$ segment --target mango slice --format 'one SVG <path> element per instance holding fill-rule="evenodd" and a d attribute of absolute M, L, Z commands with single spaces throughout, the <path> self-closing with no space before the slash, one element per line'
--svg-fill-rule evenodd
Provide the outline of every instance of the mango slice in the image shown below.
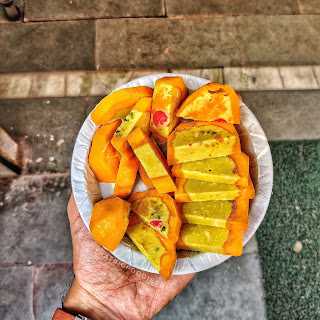
<path fill-rule="evenodd" d="M 221 228 L 210 226 L 190 224 L 183 224 L 180 233 L 180 237 L 176 245 L 177 249 L 193 250 L 197 251 L 218 253 L 218 254 L 238 256 L 242 254 L 242 233 L 241 229 L 235 228 L 229 230 L 225 228 Z"/>
<path fill-rule="evenodd" d="M 239 154 L 236 154 L 223 157 L 213 158 L 179 164 L 175 164 L 172 168 L 172 176 L 200 180 L 212 182 L 224 183 L 229 184 L 235 184 L 241 186 L 248 186 L 249 168 L 249 160 L 248 156 L 243 153 Z"/>
<path fill-rule="evenodd" d="M 91 149 L 89 155 L 89 164 L 92 170 L 96 177 L 99 182 L 114 183 L 116 180 L 118 170 L 120 161 L 120 156 L 119 154 L 110 143 L 110 139 L 121 123 L 121 120 L 114 121 L 115 122 L 101 126 L 97 131 L 92 141 Z"/>
<path fill-rule="evenodd" d="M 178 202 L 203 201 L 212 200 L 233 200 L 239 197 L 245 199 L 253 199 L 255 195 L 255 191 L 251 179 L 249 181 L 248 186 L 239 186 L 232 184 L 228 184 L 216 183 L 190 179 L 178 178 L 176 179 L 177 191 L 175 194 L 175 200 Z"/>
<path fill-rule="evenodd" d="M 100 101 L 96 108 L 92 111 L 91 117 L 95 124 L 99 125 L 111 122 L 118 119 L 122 119 L 127 116 L 127 115 L 138 101 L 140 98 L 147 97 L 152 97 L 153 91 L 151 88 L 144 86 L 135 87 L 123 89 L 113 92 Z"/>
<path fill-rule="evenodd" d="M 134 156 L 134 157 L 128 160 L 126 158 L 122 157 L 121 159 L 119 168 L 115 184 L 114 191 L 114 195 L 124 199 L 129 197 L 132 191 L 135 181 L 139 165 L 139 163 L 138 159 Z"/>
<path fill-rule="evenodd" d="M 249 199 L 236 198 L 235 200 L 209 201 L 199 201 L 182 203 L 178 203 L 178 207 L 180 208 L 182 222 L 185 223 L 205 225 L 223 228 L 231 229 L 235 226 L 238 226 L 241 230 L 246 231 L 248 226 L 248 215 Z"/>
<path fill-rule="evenodd" d="M 90 229 L 93 236 L 97 243 L 111 251 L 115 250 L 118 245 L 123 237 L 126 231 L 130 219 L 128 219 L 131 207 L 130 203 L 121 199 L 117 197 L 109 197 L 93 205 L 91 220 L 90 223 Z"/>
<path fill-rule="evenodd" d="M 175 246 L 172 242 L 140 220 L 135 214 L 131 214 L 129 218 L 130 220 L 129 225 L 126 232 L 130 238 L 137 247 L 141 252 L 150 262 L 159 273 L 160 273 L 164 280 L 169 280 L 175 265 L 176 259 L 176 253 Z"/>
<path fill-rule="evenodd" d="M 202 122 L 190 121 L 192 122 L 182 123 L 172 132 L 168 138 L 167 160 L 169 165 L 194 161 L 241 153 L 240 140 L 237 132 L 232 124 L 228 124 L 216 122 Z"/>
<path fill-rule="evenodd" d="M 148 176 L 144 168 L 141 164 L 140 162 L 139 167 L 139 171 L 142 182 L 149 188 L 152 189 L 154 188 L 154 186 L 151 180 Z"/>
<path fill-rule="evenodd" d="M 139 160 L 153 184 L 159 193 L 166 193 L 176 191 L 176 187 L 173 180 L 171 175 L 170 168 L 167 163 L 165 158 L 154 140 L 149 138 L 143 131 L 141 128 L 136 128 L 128 137 L 128 141 Z"/>
<path fill-rule="evenodd" d="M 134 153 L 131 148 L 127 140 L 128 135 L 136 128 L 139 127 L 146 133 L 149 134 L 149 126 L 151 106 L 152 102 L 152 98 L 141 98 L 126 117 L 123 120 L 121 124 L 117 129 L 111 141 L 112 144 L 115 148 L 121 155 L 127 159 L 134 157 Z"/>
<path fill-rule="evenodd" d="M 169 135 L 176 126 L 180 120 L 176 115 L 176 112 L 182 102 L 185 98 L 187 94 L 187 89 L 182 78 L 180 77 L 163 77 L 155 82 L 153 97 L 152 109 L 151 116 L 150 128 L 152 132 L 156 134 L 162 140 L 166 141 Z"/>
<path fill-rule="evenodd" d="M 190 95 L 183 103 L 177 113 L 177 116 L 187 119 L 206 121 L 218 121 L 237 124 L 240 124 L 240 114 L 239 99 L 236 93 L 230 86 L 212 82 L 203 86 Z"/>
<path fill-rule="evenodd" d="M 177 205 L 171 196 L 164 194 L 159 194 L 156 189 L 133 194 L 128 201 L 131 203 L 132 211 L 138 215 L 144 222 L 168 239 L 174 243 L 176 243 L 179 237 L 179 233 L 181 225 L 181 221 Z"/>

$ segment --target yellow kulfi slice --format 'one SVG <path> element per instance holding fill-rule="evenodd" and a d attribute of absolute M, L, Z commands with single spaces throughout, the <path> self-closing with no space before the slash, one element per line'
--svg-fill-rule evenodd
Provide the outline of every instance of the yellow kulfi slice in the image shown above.
<path fill-rule="evenodd" d="M 169 280 L 175 265 L 176 259 L 176 251 L 175 246 L 172 242 L 162 235 L 141 221 L 139 217 L 132 213 L 129 217 L 129 225 L 126 232 L 129 237 L 140 251 L 150 262 L 159 273 L 160 273 L 164 280 Z"/>
<path fill-rule="evenodd" d="M 249 168 L 249 160 L 248 156 L 243 153 L 240 154 L 236 154 L 223 157 L 212 158 L 178 164 L 175 164 L 172 168 L 172 175 L 177 177 L 222 183 L 229 184 L 234 184 L 242 186 L 248 186 Z"/>
<path fill-rule="evenodd" d="M 237 132 L 232 124 L 213 122 L 208 122 L 193 121 L 179 124 L 175 130 L 169 135 L 168 140 L 167 159 L 169 165 L 219 157 L 234 154 L 240 154 L 241 150 L 239 137 Z"/>
<path fill-rule="evenodd" d="M 178 205 L 180 209 L 182 222 L 186 223 L 213 226 L 216 227 L 231 229 L 234 227 L 238 227 L 244 231 L 246 231 L 248 226 L 248 217 L 249 199 L 236 198 L 235 200 L 225 200 L 203 201 L 199 201 L 180 203 Z"/>
<path fill-rule="evenodd" d="M 181 228 L 180 235 L 179 239 L 176 245 L 177 249 L 191 250 L 205 252 L 211 252 L 219 254 L 228 255 L 238 256 L 242 254 L 242 230 L 238 228 L 231 229 L 221 228 L 210 226 L 190 224 L 183 224 Z"/>
<path fill-rule="evenodd" d="M 246 199 L 253 199 L 255 195 L 255 191 L 251 179 L 249 181 L 248 186 L 238 186 L 234 184 L 227 184 L 210 182 L 191 179 L 177 178 L 176 181 L 177 190 L 175 193 L 175 198 L 176 202 L 204 201 L 213 200 L 233 200 L 239 197 Z"/>

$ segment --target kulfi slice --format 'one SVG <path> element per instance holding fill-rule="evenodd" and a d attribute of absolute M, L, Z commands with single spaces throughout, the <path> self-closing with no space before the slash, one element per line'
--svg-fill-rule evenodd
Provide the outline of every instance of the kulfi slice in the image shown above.
<path fill-rule="evenodd" d="M 179 237 L 179 233 L 181 225 L 181 221 L 180 216 L 177 205 L 172 197 L 167 194 L 159 194 L 156 189 L 150 190 L 133 194 L 128 201 L 131 203 L 132 211 L 138 215 L 143 221 L 162 235 L 167 238 L 174 243 L 176 243 Z"/>
<path fill-rule="evenodd" d="M 233 200 L 239 197 L 245 199 L 253 199 L 255 195 L 255 191 L 251 179 L 249 181 L 248 186 L 238 186 L 234 184 L 228 184 L 216 183 L 191 179 L 177 178 L 176 181 L 177 190 L 175 194 L 175 198 L 176 202 L 204 201 L 215 200 Z"/>
<path fill-rule="evenodd" d="M 192 121 L 190 122 L 182 123 L 172 132 L 168 138 L 167 160 L 169 165 L 219 157 L 234 154 L 240 154 L 241 150 L 239 137 L 237 132 L 232 124 L 221 123 L 217 122 L 202 122 Z"/>
<path fill-rule="evenodd" d="M 121 123 L 121 119 L 108 124 L 102 125 L 96 132 L 93 138 L 91 147 L 89 155 L 89 164 L 95 176 L 99 182 L 112 183 L 116 181 L 117 174 L 120 162 L 120 155 L 112 145 L 110 141 L 114 133 L 117 129 Z"/>
<path fill-rule="evenodd" d="M 187 178 L 192 179 L 214 182 L 230 184 L 235 184 L 241 186 L 248 186 L 249 168 L 249 160 L 248 156 L 243 153 L 239 154 L 235 154 L 223 157 L 212 158 L 184 163 L 180 164 L 175 164 L 172 168 L 172 175 L 175 177 Z"/>
<path fill-rule="evenodd" d="M 129 217 L 129 225 L 126 232 L 132 241 L 140 251 L 150 262 L 159 273 L 160 273 L 164 280 L 169 280 L 175 265 L 176 259 L 176 251 L 175 246 L 172 242 L 149 226 L 143 222 L 139 217 L 132 213 Z"/>
<path fill-rule="evenodd" d="M 166 193 L 176 191 L 176 187 L 171 174 L 170 168 L 167 163 L 165 158 L 154 140 L 149 138 L 145 132 L 140 128 L 136 128 L 128 137 L 128 141 L 137 157 L 144 168 L 148 176 L 159 193 Z"/>
<path fill-rule="evenodd" d="M 205 252 L 211 252 L 225 255 L 229 255 L 238 256 L 242 254 L 242 230 L 238 228 L 231 229 L 221 228 L 210 226 L 190 224 L 183 224 L 181 228 L 180 235 L 179 239 L 176 245 L 177 249 L 191 250 Z"/>
<path fill-rule="evenodd" d="M 152 89 L 146 86 L 138 86 L 140 87 L 135 87 L 123 89 L 118 90 L 111 93 L 100 101 L 96 107 L 91 114 L 91 117 L 95 124 L 98 125 L 109 123 L 115 120 L 125 118 L 138 101 L 140 99 L 144 97 L 152 97 L 153 91 Z"/>
<path fill-rule="evenodd" d="M 158 136 L 162 140 L 166 141 L 169 135 L 176 126 L 180 120 L 176 115 L 176 112 L 182 102 L 185 98 L 187 94 L 187 89 L 182 78 L 183 77 L 163 77 L 155 82 L 153 97 L 151 116 L 150 127 L 151 131 Z"/>
<path fill-rule="evenodd" d="M 234 227 L 238 226 L 241 230 L 246 231 L 248 226 L 248 217 L 249 199 L 236 198 L 235 200 L 225 200 L 203 201 L 197 201 L 182 203 L 177 203 L 180 208 L 182 223 L 205 225 L 223 228 L 231 229 Z"/>
<path fill-rule="evenodd" d="M 177 113 L 177 116 L 186 119 L 205 121 L 217 121 L 236 124 L 240 124 L 240 112 L 239 99 L 235 91 L 230 86 L 212 82 L 201 87 L 191 94 L 183 103 Z"/>
<path fill-rule="evenodd" d="M 152 98 L 145 97 L 140 99 L 130 112 L 123 120 L 121 124 L 117 129 L 114 134 L 111 140 L 111 143 L 120 154 L 127 159 L 134 157 L 134 153 L 131 148 L 127 140 L 128 135 L 136 128 L 139 127 L 145 132 L 149 135 L 150 129 L 149 131 L 150 112 L 151 110 Z"/>

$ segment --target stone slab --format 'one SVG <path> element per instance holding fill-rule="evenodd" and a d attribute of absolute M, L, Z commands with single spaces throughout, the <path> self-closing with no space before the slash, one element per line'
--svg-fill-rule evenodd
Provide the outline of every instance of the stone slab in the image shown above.
<path fill-rule="evenodd" d="M 283 82 L 285 89 L 319 89 L 315 75 L 312 67 L 310 66 L 303 66 L 299 67 L 279 67 L 280 74 L 283 81 Z"/>
<path fill-rule="evenodd" d="M 20 145 L 23 155 L 25 165 L 24 170 L 27 173 L 36 173 L 49 172 L 53 173 L 62 172 L 66 172 L 70 170 L 71 156 L 76 137 L 81 126 L 86 117 L 86 101 L 82 98 L 52 98 L 48 99 L 10 100 L 0 100 L 1 111 L 0 126 L 10 134 Z"/>
<path fill-rule="evenodd" d="M 280 6 L 277 0 L 270 0 L 266 3 L 260 0 L 242 1 L 244 0 L 202 0 L 198 1 L 188 0 L 182 0 L 178 1 L 174 0 L 166 0 L 167 16 L 180 15 L 262 15 L 260 14 L 269 15 L 280 15 L 299 14 L 298 2 L 295 0 L 286 0 L 281 2 Z"/>
<path fill-rule="evenodd" d="M 62 307 L 62 301 L 65 294 L 67 290 L 71 284 L 74 276 L 73 268 L 71 264 L 63 264 L 59 265 L 49 265 L 37 267 L 35 269 L 35 313 L 37 319 L 51 319 L 56 309 Z"/>
<path fill-rule="evenodd" d="M 303 91 L 259 91 L 255 92 L 243 91 L 239 92 L 243 99 L 244 103 L 248 105 L 259 121 L 269 140 L 301 140 L 320 139 L 320 128 L 319 124 L 320 110 L 320 90 L 307 90 Z"/>
<path fill-rule="evenodd" d="M 47 71 L 76 70 L 95 70 L 94 49 L 95 44 L 94 39 L 94 21 L 82 21 L 74 21 L 52 22 L 26 24 L 24 23 L 8 23 L 0 24 L 0 43 L 6 44 L 1 48 L 0 55 L 0 73 Z"/>
<path fill-rule="evenodd" d="M 97 51 L 97 69 L 126 69 L 199 68 L 209 68 L 217 66 L 242 64 L 238 48 L 240 44 L 237 39 L 237 31 L 234 17 L 221 18 L 167 19 L 137 19 L 97 20 L 96 25 Z"/>
<path fill-rule="evenodd" d="M 299 6 L 302 14 L 314 15 L 315 14 L 320 14 L 320 2 L 317 0 L 299 0 Z"/>
<path fill-rule="evenodd" d="M 65 73 L 43 73 L 45 74 L 33 75 L 33 80 L 29 97 L 33 98 L 38 97 L 63 97 L 65 94 L 65 86 L 66 88 L 65 79 Z"/>
<path fill-rule="evenodd" d="M 256 319 L 262 320 L 267 319 L 266 316 L 263 287 L 262 286 L 262 276 L 260 268 L 259 257 L 255 254 L 249 254 L 235 258 L 231 258 L 224 263 L 214 268 L 198 273 L 179 296 L 172 301 L 157 315 L 152 319 L 161 320 L 181 320 L 200 320 L 205 319 L 216 320 L 230 320 L 235 319 L 239 320 Z"/>
<path fill-rule="evenodd" d="M 135 17 L 164 16 L 164 6 L 162 0 L 143 0 L 127 1 L 105 0 L 88 1 L 72 0 L 67 1 L 63 0 L 48 1 L 44 0 L 26 0 L 25 17 L 25 21 L 57 20 L 93 19 L 106 18 L 129 17 Z"/>
<path fill-rule="evenodd" d="M 214 68 L 210 69 L 175 69 L 171 70 L 171 72 L 176 73 L 180 73 L 189 74 L 207 79 L 211 81 L 220 83 L 224 83 L 223 74 L 223 69 L 221 68 Z"/>
<path fill-rule="evenodd" d="M 0 293 L 1 297 L 0 302 L 0 309 L 1 319 L 8 320 L 26 319 L 30 320 L 34 320 L 33 307 L 33 287 L 34 267 L 24 266 L 9 266 L 7 267 L 0 267 Z"/>
<path fill-rule="evenodd" d="M 223 74 L 225 83 L 231 86 L 235 90 L 268 90 L 283 89 L 282 81 L 277 67 L 243 68 L 231 68 L 227 67 L 223 69 Z"/>
<path fill-rule="evenodd" d="M 0 98 L 5 99 L 23 98 L 27 98 L 29 95 L 31 88 L 33 77 L 29 74 L 5 74 L 1 75 L 0 73 Z"/>
<path fill-rule="evenodd" d="M 313 69 L 315 76 L 319 87 L 320 89 L 320 66 L 314 66 Z"/>
<path fill-rule="evenodd" d="M 1 244 L 0 253 L 2 264 L 38 264 L 61 263 L 72 263 L 72 247 L 70 231 L 67 213 L 67 203 L 71 193 L 70 176 L 50 176 L 44 177 L 38 176 L 23 176 L 13 182 L 5 188 L 1 185 L 0 197 L 1 207 L 0 223 L 3 228 L 0 234 L 0 240 Z"/>

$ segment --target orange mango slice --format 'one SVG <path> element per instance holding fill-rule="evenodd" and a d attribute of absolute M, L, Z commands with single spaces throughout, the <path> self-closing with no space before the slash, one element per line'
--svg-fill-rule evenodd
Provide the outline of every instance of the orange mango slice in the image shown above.
<path fill-rule="evenodd" d="M 176 187 L 173 180 L 171 175 L 170 168 L 167 163 L 165 158 L 154 140 L 149 138 L 143 131 L 141 128 L 136 128 L 128 137 L 128 141 L 137 157 L 144 168 L 148 176 L 159 193 L 166 193 L 176 191 Z"/>
<path fill-rule="evenodd" d="M 118 245 L 123 237 L 126 231 L 130 219 L 128 219 L 131 207 L 130 203 L 121 199 L 117 197 L 109 197 L 93 205 L 91 220 L 90 223 L 90 229 L 93 236 L 97 243 L 111 251 L 115 250 Z"/>
<path fill-rule="evenodd" d="M 134 214 L 131 214 L 129 218 L 130 220 L 129 225 L 126 232 L 130 238 L 137 247 L 141 252 L 150 262 L 159 273 L 160 273 L 164 280 L 169 280 L 175 265 L 176 259 L 176 253 L 175 246 L 172 242 L 162 235 L 150 227 L 140 220 L 141 219 Z"/>
<path fill-rule="evenodd" d="M 130 197 L 129 201 L 131 204 L 132 211 L 138 215 L 143 221 L 162 235 L 167 238 L 174 243 L 178 241 L 181 224 L 181 221 L 177 205 L 171 196 L 164 194 L 159 194 L 154 188 L 153 190 L 143 191 L 145 192 L 136 193 Z"/>
<path fill-rule="evenodd" d="M 123 120 L 121 124 L 117 129 L 111 141 L 112 144 L 122 156 L 128 159 L 134 157 L 134 153 L 131 148 L 127 140 L 128 135 L 136 128 L 139 127 L 145 132 L 149 135 L 149 126 L 151 106 L 152 102 L 152 98 L 146 98 L 141 98 L 126 117 Z"/>
<path fill-rule="evenodd" d="M 214 182 L 230 184 L 235 184 L 240 186 L 244 186 L 248 185 L 249 169 L 249 160 L 248 156 L 243 153 L 239 154 L 236 154 L 223 157 L 212 158 L 184 163 L 180 164 L 175 164 L 172 168 L 172 176 L 177 177 L 192 179 Z"/>
<path fill-rule="evenodd" d="M 91 117 L 95 124 L 99 125 L 111 122 L 118 119 L 123 119 L 131 110 L 138 101 L 140 99 L 144 97 L 152 97 L 153 91 L 151 88 L 144 86 L 135 87 L 123 89 L 113 92 L 100 101 L 96 108 L 92 111 Z"/>
<path fill-rule="evenodd" d="M 232 184 L 228 184 L 216 183 L 190 179 L 178 178 L 176 179 L 177 191 L 175 194 L 175 200 L 178 202 L 203 201 L 214 200 L 233 200 L 239 197 L 245 199 L 253 199 L 255 195 L 255 191 L 251 179 L 249 179 L 248 186 L 239 186 Z"/>
<path fill-rule="evenodd" d="M 185 223 L 205 225 L 223 228 L 231 229 L 235 226 L 238 226 L 241 230 L 246 231 L 248 226 L 248 217 L 249 199 L 236 198 L 235 200 L 209 201 L 197 201 L 182 203 L 177 203 L 180 210 L 182 222 Z"/>
<path fill-rule="evenodd" d="M 187 94 L 187 89 L 182 78 L 180 77 L 163 77 L 155 82 L 153 97 L 150 126 L 151 131 L 157 135 L 162 140 L 166 141 L 168 136 L 171 132 L 176 126 L 179 122 L 179 117 L 176 116 L 176 112 L 182 102 L 185 98 Z"/>
<path fill-rule="evenodd" d="M 239 99 L 236 93 L 230 86 L 212 82 L 203 86 L 190 95 L 183 103 L 177 113 L 177 116 L 187 119 L 206 121 L 218 121 L 237 124 L 240 124 L 240 114 Z"/>
<path fill-rule="evenodd" d="M 177 249 L 192 250 L 204 252 L 211 252 L 225 255 L 229 255 L 238 256 L 242 254 L 242 230 L 238 228 L 234 228 L 229 230 L 225 228 L 220 228 L 211 226 L 190 224 L 183 224 L 181 228 L 180 235 L 179 239 L 176 245 Z"/>
<path fill-rule="evenodd" d="M 182 123 L 172 132 L 168 138 L 167 160 L 169 165 L 200 160 L 241 153 L 240 140 L 237 132 L 232 124 L 221 123 L 217 122 L 200 122 L 192 121 L 190 122 Z"/>
<path fill-rule="evenodd" d="M 152 189 L 154 188 L 154 186 L 151 180 L 148 176 L 144 168 L 141 164 L 140 162 L 139 167 L 139 171 L 142 182 L 149 188 Z"/>
<path fill-rule="evenodd" d="M 119 168 L 115 184 L 114 191 L 114 195 L 124 199 L 129 197 L 131 193 L 136 177 L 139 165 L 139 163 L 138 159 L 134 156 L 134 157 L 128 160 L 126 158 L 122 157 L 121 159 Z"/>
<path fill-rule="evenodd" d="M 118 170 L 120 161 L 120 156 L 111 144 L 110 140 L 116 130 L 121 123 L 121 120 L 114 121 L 115 122 L 101 126 L 97 131 L 92 141 L 91 149 L 89 155 L 89 164 L 92 170 L 96 177 L 99 182 L 114 183 L 116 180 Z"/>

